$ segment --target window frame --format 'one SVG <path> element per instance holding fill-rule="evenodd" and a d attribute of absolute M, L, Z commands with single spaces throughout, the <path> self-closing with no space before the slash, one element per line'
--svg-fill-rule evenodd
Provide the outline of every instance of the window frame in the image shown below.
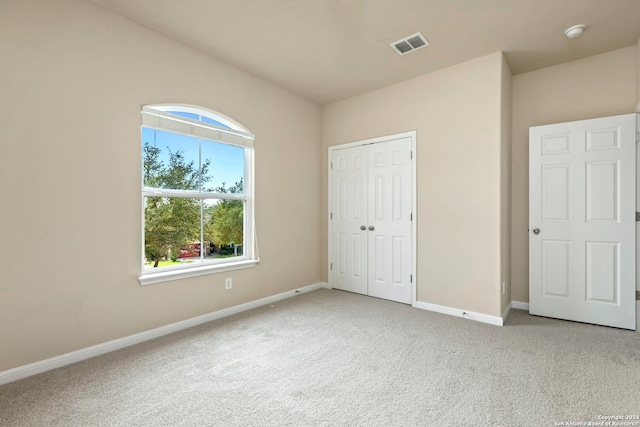
<path fill-rule="evenodd" d="M 259 261 L 255 236 L 255 207 L 254 176 L 255 168 L 254 135 L 245 127 L 231 118 L 212 110 L 203 107 L 184 104 L 143 105 L 141 113 L 142 117 L 141 128 L 149 128 L 242 148 L 244 152 L 244 165 L 243 194 L 204 192 L 201 187 L 196 191 L 146 187 L 141 179 L 141 204 L 142 208 L 141 223 L 142 236 L 141 243 L 141 273 L 138 280 L 141 285 L 146 285 L 233 270 L 254 267 Z M 244 200 L 243 227 L 243 254 L 237 257 L 214 260 L 201 259 L 198 263 L 151 269 L 145 268 L 145 197 L 174 197 L 200 199 L 201 205 L 200 225 L 202 230 L 203 222 L 202 211 L 202 201 L 207 199 L 220 200 Z M 171 111 L 191 113 L 211 119 L 223 124 L 225 128 L 210 123 L 172 114 Z M 145 144 L 141 137 L 141 144 Z"/>

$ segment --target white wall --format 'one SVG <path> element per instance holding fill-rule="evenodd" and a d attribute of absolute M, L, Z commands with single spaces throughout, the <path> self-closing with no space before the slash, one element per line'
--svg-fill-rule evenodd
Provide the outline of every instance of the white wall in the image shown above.
<path fill-rule="evenodd" d="M 303 99 L 82 0 L 3 0 L 0 18 L 0 125 L 3 135 L 0 141 L 0 260 L 0 371 L 5 370 L 238 304 L 315 283 L 320 280 L 321 197 L 320 170 L 320 107 Z M 141 170 L 140 105 L 172 102 L 195 104 L 214 109 L 239 121 L 256 134 L 256 221 L 262 262 L 255 268 L 142 287 L 136 281 L 141 269 Z M 224 291 L 224 277 L 234 277 L 233 291 Z"/>
<path fill-rule="evenodd" d="M 502 234 L 509 228 L 501 225 L 501 217 L 509 214 L 502 207 L 502 199 L 507 193 L 501 182 L 508 177 L 508 157 L 502 157 L 508 143 L 502 144 L 502 106 L 510 101 L 502 98 L 503 90 L 508 93 L 508 83 L 503 89 L 503 76 L 511 79 L 500 52 L 326 106 L 323 111 L 323 200 L 326 212 L 327 188 L 327 147 L 344 143 L 413 130 L 417 131 L 417 180 L 418 190 L 417 223 L 418 235 L 417 297 L 418 301 L 498 316 L 502 314 L 501 279 L 509 270 L 503 269 L 509 250 L 503 250 Z M 323 216 L 323 227 L 326 231 L 327 217 Z M 326 234 L 323 241 L 326 252 Z"/>

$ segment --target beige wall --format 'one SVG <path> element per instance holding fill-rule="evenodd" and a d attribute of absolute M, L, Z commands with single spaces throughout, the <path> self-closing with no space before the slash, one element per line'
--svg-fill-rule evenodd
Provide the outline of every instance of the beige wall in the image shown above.
<path fill-rule="evenodd" d="M 417 219 L 418 236 L 417 241 L 417 297 L 419 301 L 499 316 L 502 308 L 500 293 L 502 269 L 501 258 L 507 255 L 501 250 L 501 214 L 501 184 L 502 174 L 501 152 L 506 149 L 501 144 L 501 108 L 504 101 L 501 96 L 504 58 L 500 52 L 326 106 L 323 111 L 323 230 L 327 223 L 327 147 L 335 145 L 412 130 L 417 130 L 417 178 L 418 186 Z M 323 251 L 327 251 L 325 234 Z M 326 261 L 322 267 L 326 274 Z"/>
<path fill-rule="evenodd" d="M 505 310 L 511 301 L 511 212 L 511 132 L 512 110 L 512 75 L 506 60 L 502 62 L 501 91 L 501 177 L 500 181 L 501 185 L 501 216 L 500 220 L 501 230 L 501 283 L 504 282 L 504 294 L 501 294 L 501 310 Z"/>
<path fill-rule="evenodd" d="M 528 128 L 532 126 L 630 113 L 634 110 L 636 99 L 636 47 L 634 46 L 516 76 L 513 79 L 512 159 L 512 261 L 511 265 L 512 285 L 512 297 L 514 301 L 528 302 Z"/>
<path fill-rule="evenodd" d="M 0 17 L 0 126 L 3 134 L 0 143 L 0 272 L 0 371 L 314 283 L 320 281 L 320 226 L 320 107 L 82 0 L 28 0 L 3 2 Z M 137 281 L 141 266 L 141 180 L 140 105 L 169 102 L 191 103 L 208 107 L 236 119 L 256 134 L 256 219 L 262 262 L 255 268 L 142 287 Z M 224 277 L 234 277 L 234 290 L 224 291 Z"/>

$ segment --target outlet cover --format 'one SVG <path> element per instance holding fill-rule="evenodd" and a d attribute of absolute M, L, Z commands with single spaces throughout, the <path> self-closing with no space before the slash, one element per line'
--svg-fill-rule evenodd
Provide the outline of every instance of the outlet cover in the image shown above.
<path fill-rule="evenodd" d="M 225 289 L 227 290 L 232 289 L 232 278 L 226 278 L 225 281 Z"/>

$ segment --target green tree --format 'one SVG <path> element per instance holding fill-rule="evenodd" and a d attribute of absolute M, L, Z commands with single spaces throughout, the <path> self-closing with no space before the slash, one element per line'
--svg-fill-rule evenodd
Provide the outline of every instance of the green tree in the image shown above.
<path fill-rule="evenodd" d="M 205 235 L 207 239 L 218 245 L 243 244 L 244 230 L 243 218 L 244 210 L 244 201 L 240 200 L 234 200 L 224 199 L 219 201 L 215 205 L 211 206 L 206 209 L 206 216 Z M 221 187 L 214 188 L 214 192 L 226 194 L 243 194 L 243 179 L 228 188 L 224 182 Z"/>
<path fill-rule="evenodd" d="M 148 260 L 154 261 L 154 267 L 158 266 L 160 260 L 170 255 L 177 257 L 181 248 L 192 242 L 200 240 L 200 200 L 192 198 L 166 197 L 146 197 L 145 202 L 145 255 Z M 207 175 L 210 161 L 205 161 L 199 169 L 193 161 L 187 162 L 182 151 L 172 151 L 168 148 L 168 160 L 166 165 L 161 156 L 161 149 L 145 142 L 143 149 L 143 178 L 145 187 L 184 190 L 198 190 L 200 182 L 208 179 Z"/>

